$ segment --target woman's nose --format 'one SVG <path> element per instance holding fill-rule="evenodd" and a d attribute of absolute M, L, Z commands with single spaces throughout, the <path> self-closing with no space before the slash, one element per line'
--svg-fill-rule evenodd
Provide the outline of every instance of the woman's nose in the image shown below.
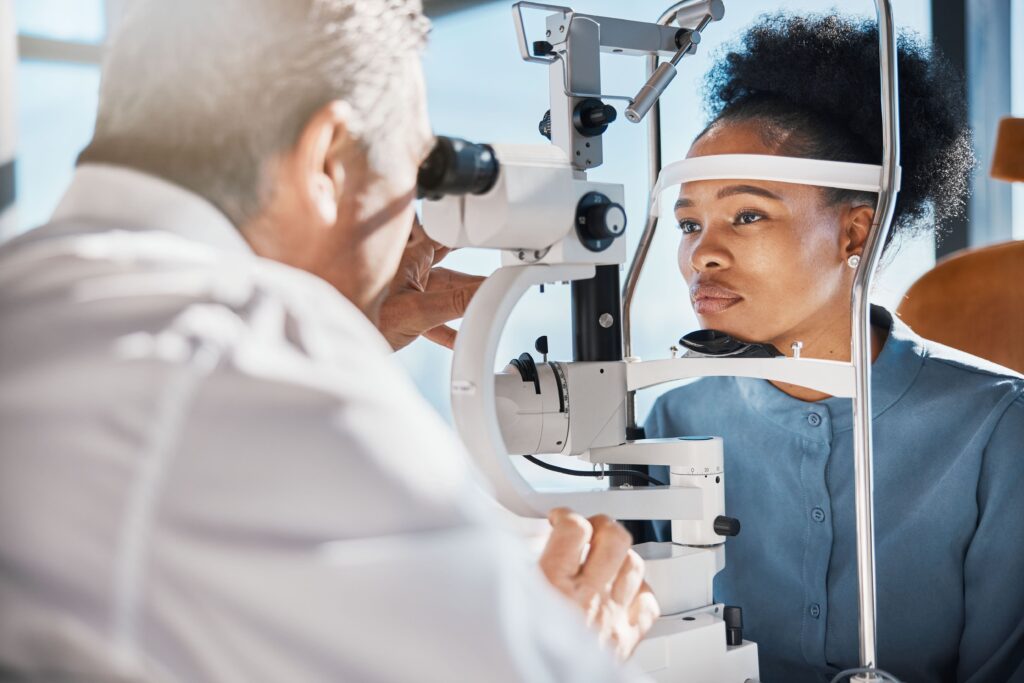
<path fill-rule="evenodd" d="M 731 265 L 732 259 L 728 250 L 718 237 L 713 230 L 707 230 L 701 233 L 697 240 L 690 244 L 689 252 L 686 256 L 689 268 L 697 272 L 726 268 Z"/>

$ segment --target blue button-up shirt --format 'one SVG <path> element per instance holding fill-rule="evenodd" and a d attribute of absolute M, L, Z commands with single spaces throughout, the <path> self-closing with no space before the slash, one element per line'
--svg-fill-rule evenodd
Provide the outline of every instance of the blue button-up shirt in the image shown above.
<path fill-rule="evenodd" d="M 962 681 L 970 683 L 1024 681 L 1024 379 L 1009 370 L 923 339 L 880 308 L 873 315 L 891 331 L 873 367 L 874 462 L 879 666 L 906 681 Z M 786 395 L 767 381 L 738 378 L 706 378 L 664 394 L 656 403 L 645 427 L 650 438 L 710 433 L 724 437 L 726 511 L 742 522 L 742 533 L 726 542 L 727 566 L 715 580 L 716 600 L 744 607 L 745 636 L 758 643 L 764 682 L 827 681 L 841 669 L 858 666 L 859 654 L 851 401 L 837 398 L 808 403 Z"/>

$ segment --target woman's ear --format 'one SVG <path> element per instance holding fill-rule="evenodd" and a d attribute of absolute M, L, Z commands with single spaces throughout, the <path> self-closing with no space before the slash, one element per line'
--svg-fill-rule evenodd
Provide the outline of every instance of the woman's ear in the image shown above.
<path fill-rule="evenodd" d="M 298 199 L 306 206 L 306 211 L 325 227 L 333 226 L 338 218 L 339 204 L 346 178 L 345 168 L 343 160 L 345 152 L 353 141 L 350 132 L 351 109 L 345 102 L 332 101 L 317 110 L 304 127 L 292 152 L 292 168 L 299 193 Z"/>
<path fill-rule="evenodd" d="M 844 261 L 854 255 L 861 255 L 872 226 L 874 211 L 874 207 L 867 205 L 848 206 L 843 212 L 842 218 L 841 249 L 841 256 Z"/>

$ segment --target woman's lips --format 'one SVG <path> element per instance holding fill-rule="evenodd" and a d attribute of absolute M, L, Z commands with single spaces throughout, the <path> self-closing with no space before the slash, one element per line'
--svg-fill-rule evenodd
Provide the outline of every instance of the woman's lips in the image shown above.
<path fill-rule="evenodd" d="M 718 285 L 708 284 L 696 284 L 691 289 L 691 296 L 695 312 L 699 315 L 718 313 L 723 311 L 742 301 L 742 297 L 733 291 Z"/>

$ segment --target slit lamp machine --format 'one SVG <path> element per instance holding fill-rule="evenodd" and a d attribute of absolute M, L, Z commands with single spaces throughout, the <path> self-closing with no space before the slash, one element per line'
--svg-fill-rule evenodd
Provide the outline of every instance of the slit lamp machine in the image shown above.
<path fill-rule="evenodd" d="M 635 419 L 635 392 L 680 379 L 727 375 L 777 380 L 852 399 L 855 446 L 855 494 L 858 549 L 860 664 L 853 681 L 893 680 L 876 666 L 868 293 L 890 227 L 899 180 L 895 44 L 890 0 L 877 0 L 884 154 L 881 166 L 748 154 L 691 158 L 662 167 L 659 98 L 672 81 L 683 58 L 697 49 L 704 31 L 725 14 L 722 0 L 690 0 L 670 6 L 655 23 L 581 14 L 562 6 L 517 1 L 512 8 L 521 57 L 548 68 L 550 107 L 538 126 L 549 145 L 481 145 L 443 136 L 419 171 L 423 226 L 431 238 L 447 246 L 499 249 L 503 265 L 485 280 L 465 314 L 455 346 L 450 389 L 455 426 L 500 503 L 522 517 L 545 517 L 550 509 L 563 505 L 587 516 L 603 513 L 621 520 L 671 520 L 671 542 L 645 542 L 634 547 L 646 562 L 648 580 L 664 612 L 634 655 L 634 661 L 656 681 L 745 683 L 758 680 L 757 645 L 743 639 L 741 608 L 714 603 L 712 579 L 724 567 L 726 539 L 740 531 L 740 521 L 727 516 L 724 504 L 723 440 L 718 435 L 647 439 Z M 707 330 L 687 336 L 685 356 L 644 361 L 631 355 L 630 307 L 658 221 L 662 193 L 687 181 L 731 178 L 788 182 L 877 192 L 878 207 L 852 292 L 852 363 L 836 362 L 776 354 Z M 626 263 L 624 185 L 588 180 L 588 172 L 603 163 L 602 135 L 617 118 L 616 100 L 633 125 L 646 119 L 651 202 L 639 243 L 621 288 L 620 269 Z M 531 287 L 548 283 L 571 283 L 573 360 L 548 360 L 544 337 L 537 343 L 541 361 L 526 352 L 495 373 L 498 342 L 512 308 Z M 615 473 L 609 486 L 593 483 L 570 490 L 537 490 L 519 473 L 511 458 L 563 454 Z M 634 97 L 602 93 L 600 53 L 644 57 L 647 79 Z M 545 12 L 544 36 L 527 36 L 523 10 Z M 669 466 L 669 482 L 627 475 L 639 466 Z"/>

